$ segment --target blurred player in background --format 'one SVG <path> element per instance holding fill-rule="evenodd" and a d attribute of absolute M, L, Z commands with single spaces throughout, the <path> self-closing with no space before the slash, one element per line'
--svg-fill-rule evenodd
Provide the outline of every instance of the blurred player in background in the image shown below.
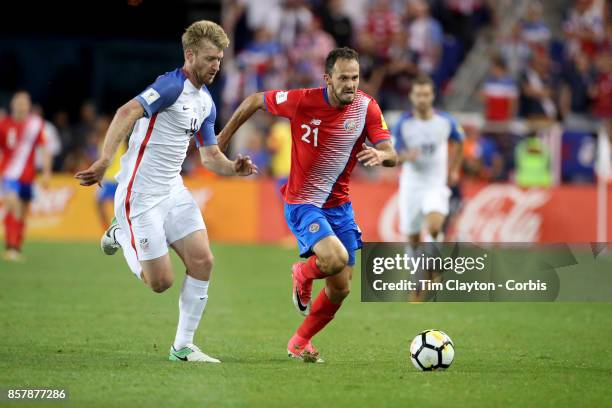
<path fill-rule="evenodd" d="M 33 196 L 33 184 L 36 173 L 35 156 L 38 148 L 42 149 L 43 165 L 43 177 L 41 181 L 42 187 L 46 188 L 49 182 L 52 168 L 52 156 L 45 143 L 44 128 L 44 120 L 40 117 L 31 113 L 32 105 L 30 95 L 24 91 L 16 92 L 11 101 L 11 114 L 3 119 L 0 123 L 0 172 L 3 184 L 5 215 L 4 219 L 6 251 L 3 258 L 12 261 L 22 260 L 21 249 L 24 238 L 26 220 L 30 202 Z"/>
<path fill-rule="evenodd" d="M 297 238 L 301 257 L 308 258 L 306 262 L 298 262 L 293 265 L 293 299 L 298 311 L 307 316 L 287 344 L 289 357 L 322 362 L 310 339 L 331 321 L 349 292 L 356 250 L 361 248 L 361 232 L 355 221 L 348 188 L 350 175 L 358 159 L 366 166 L 394 166 L 397 159 L 384 118 L 376 101 L 358 89 L 359 81 L 358 53 L 348 48 L 339 48 L 330 52 L 326 59 L 324 79 L 327 87 L 282 91 L 278 90 L 252 94 L 243 101 L 219 136 L 219 147 L 224 150 L 235 131 L 260 108 L 274 115 L 288 118 L 291 124 L 292 140 L 291 168 L 288 181 L 282 188 L 285 205 L 285 216 L 288 226 Z M 312 280 L 324 278 L 327 283 L 311 305 Z M 366 138 L 375 148 L 365 145 Z"/>
<path fill-rule="evenodd" d="M 458 183 L 463 149 L 463 130 L 449 114 L 434 110 L 433 106 L 434 96 L 434 84 L 430 77 L 423 75 L 414 79 L 410 96 L 413 110 L 403 113 L 395 126 L 393 134 L 400 161 L 402 165 L 399 186 L 399 208 L 400 232 L 406 235 L 413 251 L 417 248 L 421 240 L 421 232 L 424 225 L 429 237 L 429 241 L 442 242 L 444 238 L 443 227 L 445 219 L 449 212 L 450 186 L 454 186 Z M 419 300 L 418 296 L 412 300 Z M 449 150 L 451 154 L 449 161 Z"/>
<path fill-rule="evenodd" d="M 101 157 L 86 170 L 76 174 L 82 185 L 94 185 L 102 180 L 121 143 L 130 135 L 128 151 L 121 159 L 121 170 L 117 176 L 118 186 L 115 196 L 115 219 L 102 238 L 102 250 L 108 254 L 114 254 L 120 246 L 132 272 L 155 292 L 163 292 L 171 286 L 174 278 L 168 247 L 174 248 L 186 267 L 186 273 L 179 299 L 179 321 L 175 339 L 168 358 L 173 361 L 193 361 L 219 363 L 218 359 L 208 356 L 193 344 L 194 335 L 207 303 L 209 282 L 213 261 L 208 237 L 200 209 L 183 183 L 180 173 L 191 138 L 195 136 L 203 165 L 214 172 L 223 175 L 248 175 L 258 172 L 248 157 L 239 157 L 234 161 L 228 160 L 218 148 L 214 130 L 216 107 L 206 86 L 211 84 L 220 68 L 223 52 L 230 42 L 221 26 L 209 21 L 199 21 L 192 24 L 182 36 L 185 63 L 183 67 L 162 75 L 139 95 L 118 109 L 107 132 Z"/>

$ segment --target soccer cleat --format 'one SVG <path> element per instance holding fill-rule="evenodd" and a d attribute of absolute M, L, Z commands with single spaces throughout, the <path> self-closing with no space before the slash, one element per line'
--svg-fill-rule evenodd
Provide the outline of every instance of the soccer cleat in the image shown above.
<path fill-rule="evenodd" d="M 206 354 L 201 351 L 198 347 L 193 344 L 187 344 L 186 346 L 178 350 L 171 346 L 169 358 L 170 361 L 200 362 L 207 363 L 220 363 L 221 361 Z"/>
<path fill-rule="evenodd" d="M 3 259 L 10 262 L 23 262 L 26 260 L 25 259 L 18 250 L 10 248 L 10 249 L 5 250 L 7 251 L 3 254 Z"/>
<path fill-rule="evenodd" d="M 305 316 L 309 314 L 311 306 L 312 280 L 308 280 L 307 282 L 301 282 L 298 276 L 299 268 L 303 267 L 303 262 L 297 262 L 293 264 L 292 269 L 293 286 L 292 291 L 293 302 L 298 312 Z"/>
<path fill-rule="evenodd" d="M 301 340 L 297 334 L 290 339 L 287 347 L 288 357 L 294 359 L 300 359 L 308 363 L 323 363 L 324 361 L 320 356 L 319 352 L 316 349 L 312 344 L 310 340 L 303 344 L 303 340 Z"/>
<path fill-rule="evenodd" d="M 117 224 L 116 218 L 113 218 L 113 220 L 108 228 L 104 233 L 101 239 L 100 245 L 103 252 L 107 255 L 114 255 L 121 246 L 117 241 L 115 236 L 117 229 L 121 228 Z"/>

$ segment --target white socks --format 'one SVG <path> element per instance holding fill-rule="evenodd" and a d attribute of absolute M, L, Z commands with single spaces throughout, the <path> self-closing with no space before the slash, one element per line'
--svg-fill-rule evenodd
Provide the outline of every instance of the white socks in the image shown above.
<path fill-rule="evenodd" d="M 120 227 L 115 229 L 115 240 L 121 245 L 124 256 L 132 273 L 134 273 L 139 280 L 141 279 L 142 268 L 137 258 L 137 254 L 131 244 L 131 241 L 128 233 L 127 233 Z"/>
<path fill-rule="evenodd" d="M 179 299 L 179 320 L 174 344 L 174 348 L 178 350 L 193 342 L 194 335 L 196 331 L 208 300 L 208 291 L 209 281 L 204 281 L 196 279 L 186 274 Z"/>

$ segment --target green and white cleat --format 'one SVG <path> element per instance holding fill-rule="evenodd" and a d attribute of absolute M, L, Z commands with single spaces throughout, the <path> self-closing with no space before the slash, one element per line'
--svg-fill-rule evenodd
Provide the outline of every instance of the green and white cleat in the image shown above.
<path fill-rule="evenodd" d="M 118 226 L 116 218 L 113 218 L 111 224 L 108 228 L 104 233 L 101 239 L 100 244 L 102 251 L 107 255 L 114 255 L 121 246 L 117 241 L 115 236 L 116 232 L 120 227 Z"/>
<path fill-rule="evenodd" d="M 171 346 L 169 358 L 170 361 L 200 362 L 207 363 L 221 363 L 221 361 L 208 355 L 204 353 L 196 346 L 192 344 L 187 344 L 186 346 L 178 350 Z"/>

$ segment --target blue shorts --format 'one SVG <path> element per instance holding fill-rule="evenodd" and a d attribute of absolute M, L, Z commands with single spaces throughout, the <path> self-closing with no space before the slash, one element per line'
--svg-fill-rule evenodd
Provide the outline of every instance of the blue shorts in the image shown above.
<path fill-rule="evenodd" d="M 117 189 L 118 183 L 111 181 L 102 181 L 102 187 L 98 189 L 97 196 L 97 201 L 99 202 L 110 201 L 114 200 L 115 193 Z"/>
<path fill-rule="evenodd" d="M 18 180 L 12 179 L 4 179 L 3 184 L 4 194 L 10 193 L 10 192 L 14 193 L 23 201 L 28 202 L 32 200 L 33 194 L 33 190 L 32 183 L 22 183 Z"/>
<path fill-rule="evenodd" d="M 339 206 L 330 208 L 321 208 L 308 204 L 284 204 L 285 218 L 288 226 L 297 239 L 301 257 L 307 258 L 313 254 L 312 249 L 316 243 L 328 236 L 333 235 L 337 236 L 345 247 L 349 255 L 348 265 L 352 267 L 355 263 L 355 252 L 362 247 L 361 232 L 354 219 L 353 205 L 349 202 Z"/>

